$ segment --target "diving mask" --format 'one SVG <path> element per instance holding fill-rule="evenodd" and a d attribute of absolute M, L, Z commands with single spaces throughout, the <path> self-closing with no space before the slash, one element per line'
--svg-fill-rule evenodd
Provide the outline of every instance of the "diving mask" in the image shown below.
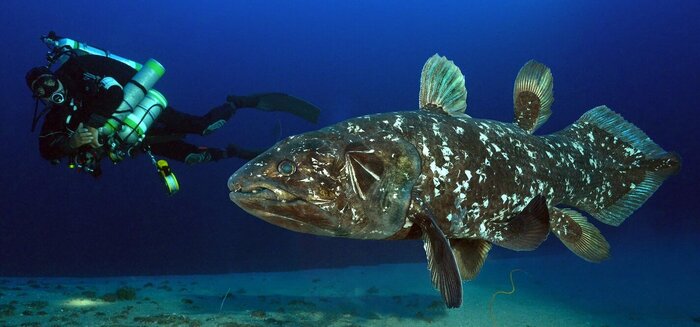
<path fill-rule="evenodd" d="M 51 74 L 43 74 L 38 77 L 32 84 L 31 88 L 35 97 L 46 99 L 57 104 L 61 104 L 65 102 L 66 98 L 65 94 L 65 90 L 62 83 L 57 79 L 55 75 Z"/>

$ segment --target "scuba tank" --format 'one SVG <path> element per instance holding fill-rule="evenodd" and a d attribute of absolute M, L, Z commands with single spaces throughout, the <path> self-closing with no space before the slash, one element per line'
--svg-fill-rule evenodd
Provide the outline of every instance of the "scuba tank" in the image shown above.
<path fill-rule="evenodd" d="M 106 57 L 123 63 L 133 68 L 138 71 L 142 68 L 141 64 L 132 60 L 116 55 L 106 50 L 100 49 L 72 39 L 57 36 L 52 30 L 47 36 L 42 36 L 41 39 L 51 50 L 47 55 L 47 60 L 52 64 L 58 64 L 59 67 L 67 61 L 73 56 L 85 55 L 86 54 Z"/>
<path fill-rule="evenodd" d="M 179 190 L 179 185 L 175 176 L 165 160 L 157 160 L 153 155 L 148 147 L 141 144 L 148 130 L 160 114 L 167 106 L 167 100 L 163 95 L 152 87 L 163 75 L 165 71 L 164 67 L 154 59 L 150 59 L 143 65 L 134 61 L 72 39 L 57 36 L 54 32 L 40 38 L 51 50 L 46 56 L 50 65 L 55 64 L 62 65 L 74 56 L 87 55 L 103 56 L 117 61 L 134 68 L 137 72 L 123 88 L 124 98 L 115 112 L 99 130 L 102 137 L 106 139 L 105 144 L 105 149 L 109 158 L 116 164 L 128 156 L 134 155 L 137 150 L 142 150 L 148 154 L 167 188 L 168 194 L 172 195 Z M 79 168 L 88 166 L 72 164 Z"/>
<path fill-rule="evenodd" d="M 165 71 L 164 67 L 154 59 L 149 59 L 139 72 L 123 87 L 124 99 L 113 115 L 101 129 L 100 134 L 112 138 L 116 131 L 122 142 L 129 144 L 135 144 L 142 139 L 130 137 L 134 130 L 140 129 L 142 136 L 147 130 L 163 109 L 167 106 L 167 102 L 164 96 L 159 92 L 151 88 L 161 77 Z M 158 106 L 158 110 L 151 110 L 154 106 Z"/>
<path fill-rule="evenodd" d="M 121 129 L 118 134 L 120 139 L 129 144 L 136 144 L 142 141 L 145 137 L 148 129 L 167 105 L 167 101 L 161 93 L 153 89 L 150 89 L 144 98 L 125 119 Z"/>

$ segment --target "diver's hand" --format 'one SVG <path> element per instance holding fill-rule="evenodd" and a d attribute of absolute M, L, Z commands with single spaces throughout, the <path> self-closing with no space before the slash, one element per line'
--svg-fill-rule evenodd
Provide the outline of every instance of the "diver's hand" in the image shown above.
<path fill-rule="evenodd" d="M 92 141 L 90 142 L 92 147 L 95 148 L 101 147 L 103 145 L 99 140 L 99 133 L 98 129 L 91 127 L 87 127 L 87 129 L 90 133 L 92 138 Z"/>
<path fill-rule="evenodd" d="M 94 142 L 98 142 L 94 134 L 90 131 L 90 127 L 84 127 L 82 123 L 80 123 L 75 132 L 71 136 L 69 140 L 68 144 L 71 148 L 76 149 L 86 144 L 90 144 Z"/>

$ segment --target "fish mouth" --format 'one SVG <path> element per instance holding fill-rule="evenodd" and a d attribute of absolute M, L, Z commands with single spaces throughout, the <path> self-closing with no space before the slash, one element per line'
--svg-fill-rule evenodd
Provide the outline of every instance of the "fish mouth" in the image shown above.
<path fill-rule="evenodd" d="M 286 190 L 276 183 L 265 181 L 255 181 L 248 183 L 237 179 L 231 178 L 228 183 L 230 200 L 250 214 L 270 223 L 293 231 L 318 235 L 333 236 L 332 230 L 336 229 L 332 219 L 322 210 L 318 207 L 316 201 L 309 201 Z"/>
<path fill-rule="evenodd" d="M 277 185 L 263 182 L 254 183 L 244 186 L 240 183 L 229 181 L 228 186 L 230 191 L 229 196 L 232 201 L 236 203 L 241 200 L 265 201 L 278 202 L 285 204 L 299 201 L 303 201 L 303 199 L 283 189 Z"/>

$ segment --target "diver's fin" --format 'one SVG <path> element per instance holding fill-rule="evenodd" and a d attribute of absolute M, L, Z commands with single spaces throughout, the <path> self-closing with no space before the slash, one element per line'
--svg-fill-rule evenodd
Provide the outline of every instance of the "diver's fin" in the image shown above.
<path fill-rule="evenodd" d="M 421 74 L 421 79 L 419 99 L 419 105 L 422 110 L 443 113 L 458 117 L 469 117 L 464 114 L 466 108 L 466 102 L 467 92 L 465 85 L 464 77 L 459 68 L 451 61 L 442 56 L 435 54 L 425 63 Z"/>
<path fill-rule="evenodd" d="M 568 248 L 577 255 L 587 261 L 594 262 L 600 262 L 609 258 L 610 246 L 598 229 L 578 212 L 570 209 L 550 208 L 550 214 L 551 230 L 562 242 Z"/>
<path fill-rule="evenodd" d="M 513 98 L 515 110 L 514 120 L 517 125 L 529 133 L 532 133 L 546 121 L 551 114 L 551 106 L 554 100 L 553 95 L 553 78 L 550 69 L 546 66 L 531 59 L 521 68 L 516 78 L 514 85 Z"/>
<path fill-rule="evenodd" d="M 278 111 L 287 112 L 313 123 L 317 123 L 320 109 L 312 104 L 306 101 L 296 97 L 282 93 L 263 93 L 247 96 L 229 96 L 228 101 L 232 103 L 238 108 L 246 107 L 259 109 L 265 111 Z"/>
<path fill-rule="evenodd" d="M 423 214 L 416 215 L 412 221 L 419 226 L 422 232 L 422 237 L 424 241 L 424 247 L 428 261 L 428 267 L 431 273 L 432 284 L 440 291 L 445 302 L 448 308 L 456 308 L 461 306 L 462 302 L 462 283 L 456 261 L 447 239 L 435 221 L 432 213 L 428 207 L 423 204 Z"/>
<path fill-rule="evenodd" d="M 544 196 L 538 195 L 530 201 L 524 209 L 501 226 L 501 237 L 498 239 L 490 240 L 495 244 L 512 250 L 521 251 L 527 251 L 536 249 L 547 237 L 549 230 L 549 215 L 546 201 Z"/>
<path fill-rule="evenodd" d="M 460 274 L 462 280 L 470 280 L 474 279 L 481 269 L 492 245 L 489 241 L 478 239 L 450 239 L 450 244 L 452 248 Z"/>

